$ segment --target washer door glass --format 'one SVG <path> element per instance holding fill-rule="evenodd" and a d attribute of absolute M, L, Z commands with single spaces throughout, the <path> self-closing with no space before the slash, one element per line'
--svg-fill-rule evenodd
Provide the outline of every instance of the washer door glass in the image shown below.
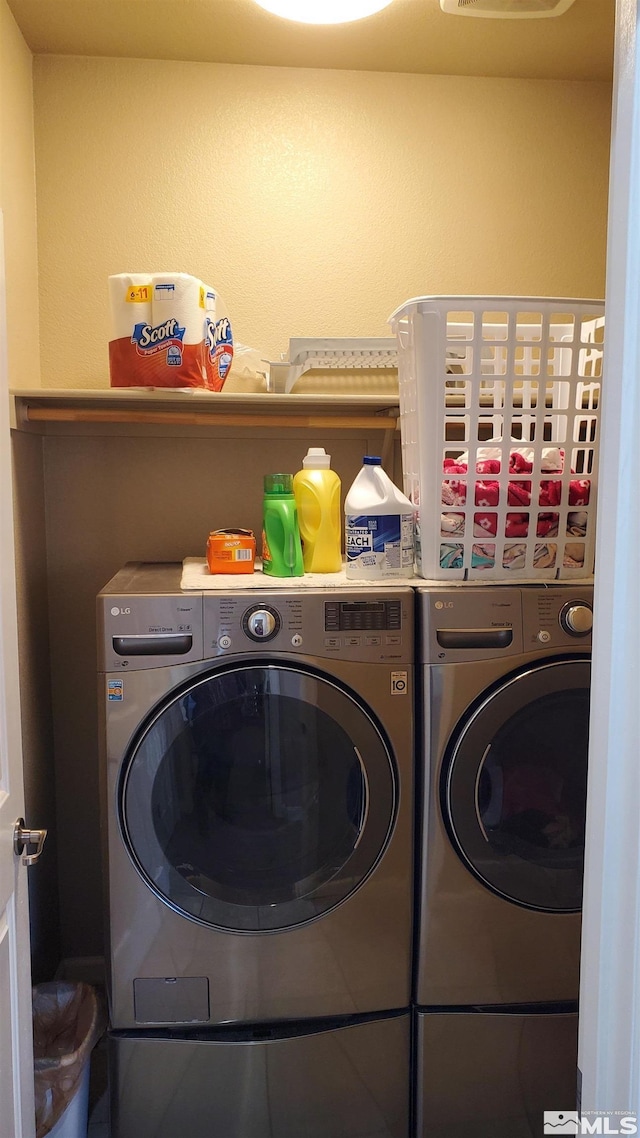
<path fill-rule="evenodd" d="M 518 672 L 487 696 L 465 721 L 451 743 L 443 770 L 442 799 L 445 819 L 456 848 L 467 865 L 484 884 L 507 899 L 524 906 L 545 911 L 577 911 L 581 908 L 585 827 L 588 743 L 590 665 L 586 659 L 557 660 Z"/>
<path fill-rule="evenodd" d="M 333 908 L 362 884 L 376 864 L 390 837 L 396 810 L 396 774 L 389 746 L 366 708 L 336 682 L 299 667 L 260 665 L 252 662 L 201 676 L 163 705 L 142 730 L 125 760 L 119 791 L 119 811 L 122 833 L 131 857 L 150 888 L 169 905 L 192 920 L 235 931 L 266 931 L 290 927 L 311 920 Z"/>

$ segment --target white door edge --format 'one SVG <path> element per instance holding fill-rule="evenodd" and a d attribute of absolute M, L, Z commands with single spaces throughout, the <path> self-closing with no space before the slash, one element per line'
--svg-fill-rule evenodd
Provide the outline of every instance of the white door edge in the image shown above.
<path fill-rule="evenodd" d="M 18 666 L 18 656 L 9 411 L 3 228 L 3 216 L 0 210 L 0 1135 L 4 1138 L 32 1138 L 35 1133 L 31 982 L 27 869 L 13 851 L 13 830 L 16 819 L 24 815 L 24 802 Z"/>
<path fill-rule="evenodd" d="M 582 1113 L 626 1111 L 640 1115 L 640 689 L 640 57 L 637 48 L 638 0 L 618 0 L 617 9 L 606 300 L 607 333 L 599 485 L 588 797 L 580 1002 L 579 1059 Z"/>

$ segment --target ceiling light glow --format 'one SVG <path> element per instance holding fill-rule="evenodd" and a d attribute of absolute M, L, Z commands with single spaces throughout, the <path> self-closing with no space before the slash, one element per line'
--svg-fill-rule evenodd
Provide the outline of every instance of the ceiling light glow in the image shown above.
<path fill-rule="evenodd" d="M 389 6 L 392 0 L 254 0 L 258 5 L 268 12 L 287 19 L 310 24 L 333 24 L 344 23 L 360 19 L 374 14 Z"/>

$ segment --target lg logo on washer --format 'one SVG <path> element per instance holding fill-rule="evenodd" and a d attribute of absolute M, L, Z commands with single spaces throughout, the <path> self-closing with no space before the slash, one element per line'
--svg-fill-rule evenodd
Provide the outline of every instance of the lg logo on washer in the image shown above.
<path fill-rule="evenodd" d="M 445 602 L 443 601 L 436 601 L 434 606 L 437 610 L 450 609 L 454 609 L 454 602 L 450 601 Z"/>
<path fill-rule="evenodd" d="M 131 615 L 131 607 L 126 607 L 120 608 L 115 606 L 110 609 L 111 615 L 115 617 L 119 615 Z"/>

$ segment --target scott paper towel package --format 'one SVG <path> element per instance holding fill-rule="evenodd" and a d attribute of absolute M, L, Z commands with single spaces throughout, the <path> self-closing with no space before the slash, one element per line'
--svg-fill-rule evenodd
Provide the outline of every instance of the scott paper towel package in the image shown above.
<path fill-rule="evenodd" d="M 214 391 L 222 389 L 233 359 L 233 339 L 231 326 L 219 294 L 197 278 L 184 273 L 159 273 L 155 274 L 120 274 L 109 277 L 111 332 L 109 347 L 110 385 L 116 387 L 204 388 Z"/>

